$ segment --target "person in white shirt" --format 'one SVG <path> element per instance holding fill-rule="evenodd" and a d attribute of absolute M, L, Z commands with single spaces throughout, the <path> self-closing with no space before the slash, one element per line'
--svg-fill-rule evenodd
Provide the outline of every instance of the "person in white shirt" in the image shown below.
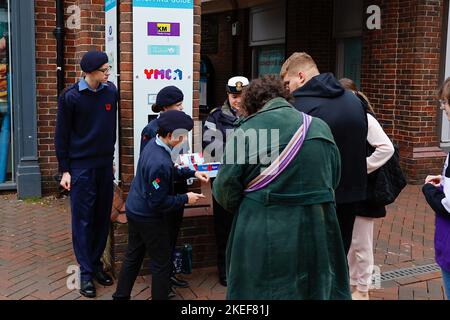
<path fill-rule="evenodd" d="M 386 210 L 384 206 L 376 206 L 363 202 L 360 211 L 356 217 L 353 232 L 351 246 L 347 257 L 349 265 L 350 283 L 352 287 L 352 298 L 355 300 L 369 300 L 369 290 L 372 280 L 372 275 L 374 262 L 373 247 L 373 235 L 374 219 L 386 217 Z M 344 78 L 340 80 L 341 85 L 347 90 L 351 90 L 366 104 L 367 108 L 368 131 L 367 140 L 368 144 L 374 149 L 373 153 L 367 155 L 367 172 L 369 176 L 387 162 L 391 158 L 394 153 L 394 147 L 391 141 L 384 131 L 379 123 L 374 116 L 374 111 L 367 97 L 362 93 L 358 91 L 355 84 L 352 80 Z"/>

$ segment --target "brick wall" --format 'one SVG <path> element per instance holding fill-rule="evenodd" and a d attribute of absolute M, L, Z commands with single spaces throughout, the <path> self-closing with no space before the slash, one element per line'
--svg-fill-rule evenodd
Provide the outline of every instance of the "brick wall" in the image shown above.
<path fill-rule="evenodd" d="M 59 184 L 52 177 L 57 174 L 57 162 L 54 150 L 54 132 L 56 123 L 57 103 L 56 58 L 56 40 L 53 33 L 56 26 L 56 5 L 54 1 L 35 0 L 36 38 L 36 86 L 38 117 L 38 154 L 42 177 L 43 194 L 47 194 L 56 190 Z M 73 29 L 65 28 L 65 85 L 68 86 L 74 83 L 81 74 L 79 66 L 79 60 L 84 52 L 94 48 L 102 50 L 104 46 L 104 23 L 103 0 L 65 0 L 65 22 L 71 15 L 66 9 L 73 5 L 78 5 L 81 10 L 81 29 Z"/>
<path fill-rule="evenodd" d="M 307 52 L 313 57 L 321 72 L 335 72 L 336 50 L 336 42 L 333 38 L 333 1 L 325 0 L 304 0 L 300 1 L 294 0 L 288 0 L 286 6 L 287 17 L 286 32 L 286 57 L 288 57 L 294 52 Z"/>
<path fill-rule="evenodd" d="M 375 4 L 380 6 L 382 22 L 381 30 L 370 30 L 364 29 L 362 75 L 362 90 L 367 94 L 373 105 L 378 118 L 388 134 L 400 146 L 401 162 L 410 183 L 420 183 L 426 175 L 432 172 L 440 172 L 445 155 L 437 148 L 439 144 L 438 125 L 439 120 L 435 94 L 438 85 L 440 72 L 440 53 L 443 1 L 439 0 L 420 1 L 416 0 L 400 0 L 390 1 L 381 0 L 377 1 L 366 1 L 365 5 Z"/>

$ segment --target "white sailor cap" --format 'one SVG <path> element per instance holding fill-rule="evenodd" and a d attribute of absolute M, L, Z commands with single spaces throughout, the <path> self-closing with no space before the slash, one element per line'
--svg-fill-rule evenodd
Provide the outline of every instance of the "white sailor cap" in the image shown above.
<path fill-rule="evenodd" d="M 244 87 L 249 85 L 249 81 L 246 77 L 240 76 L 236 76 L 229 79 L 227 85 L 226 84 L 226 89 L 228 93 L 241 93 Z"/>

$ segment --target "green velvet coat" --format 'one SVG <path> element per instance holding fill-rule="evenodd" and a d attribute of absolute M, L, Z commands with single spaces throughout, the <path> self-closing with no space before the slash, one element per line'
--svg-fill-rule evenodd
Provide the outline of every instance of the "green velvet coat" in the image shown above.
<path fill-rule="evenodd" d="M 230 153 L 236 154 L 236 146 L 245 147 L 246 153 L 237 155 L 238 164 L 223 164 L 214 183 L 214 195 L 218 203 L 235 215 L 227 247 L 227 259 L 228 299 L 351 299 L 347 263 L 335 210 L 334 190 L 338 184 L 340 176 L 340 156 L 329 128 L 322 120 L 314 117 L 302 148 L 286 169 L 270 184 L 263 189 L 244 195 L 247 184 L 257 176 L 265 167 L 261 163 L 265 158 L 256 157 L 249 139 L 237 140 L 245 136 L 240 130 L 255 129 L 279 129 L 279 143 L 277 147 L 280 153 L 286 146 L 294 133 L 303 122 L 302 114 L 293 107 L 284 99 L 277 98 L 270 101 L 257 113 L 238 122 L 238 127 L 226 145 L 223 161 L 230 161 Z M 260 154 L 265 147 L 261 147 L 256 154 Z M 270 134 L 267 141 L 271 141 Z"/>

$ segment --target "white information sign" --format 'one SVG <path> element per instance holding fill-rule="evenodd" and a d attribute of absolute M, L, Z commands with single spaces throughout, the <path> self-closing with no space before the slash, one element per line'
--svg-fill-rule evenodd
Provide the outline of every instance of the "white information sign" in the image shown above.
<path fill-rule="evenodd" d="M 117 43 L 117 0 L 105 0 L 105 46 L 111 68 L 109 79 L 109 81 L 113 82 L 117 88 L 118 84 L 117 65 L 118 60 Z M 114 159 L 115 169 L 116 167 L 115 175 L 115 179 L 117 183 L 119 180 L 119 140 L 118 136 L 119 131 L 118 120 L 117 121 L 117 133 L 115 149 Z"/>
<path fill-rule="evenodd" d="M 154 114 L 151 109 L 151 105 L 155 102 L 157 93 L 164 87 L 172 85 L 181 89 L 184 94 L 183 111 L 192 116 L 193 84 L 193 18 L 194 0 L 133 0 L 133 71 L 134 77 L 133 81 L 134 93 L 133 97 L 134 103 L 134 162 L 136 170 L 140 149 L 140 140 L 142 129 L 148 124 L 150 116 Z"/>

